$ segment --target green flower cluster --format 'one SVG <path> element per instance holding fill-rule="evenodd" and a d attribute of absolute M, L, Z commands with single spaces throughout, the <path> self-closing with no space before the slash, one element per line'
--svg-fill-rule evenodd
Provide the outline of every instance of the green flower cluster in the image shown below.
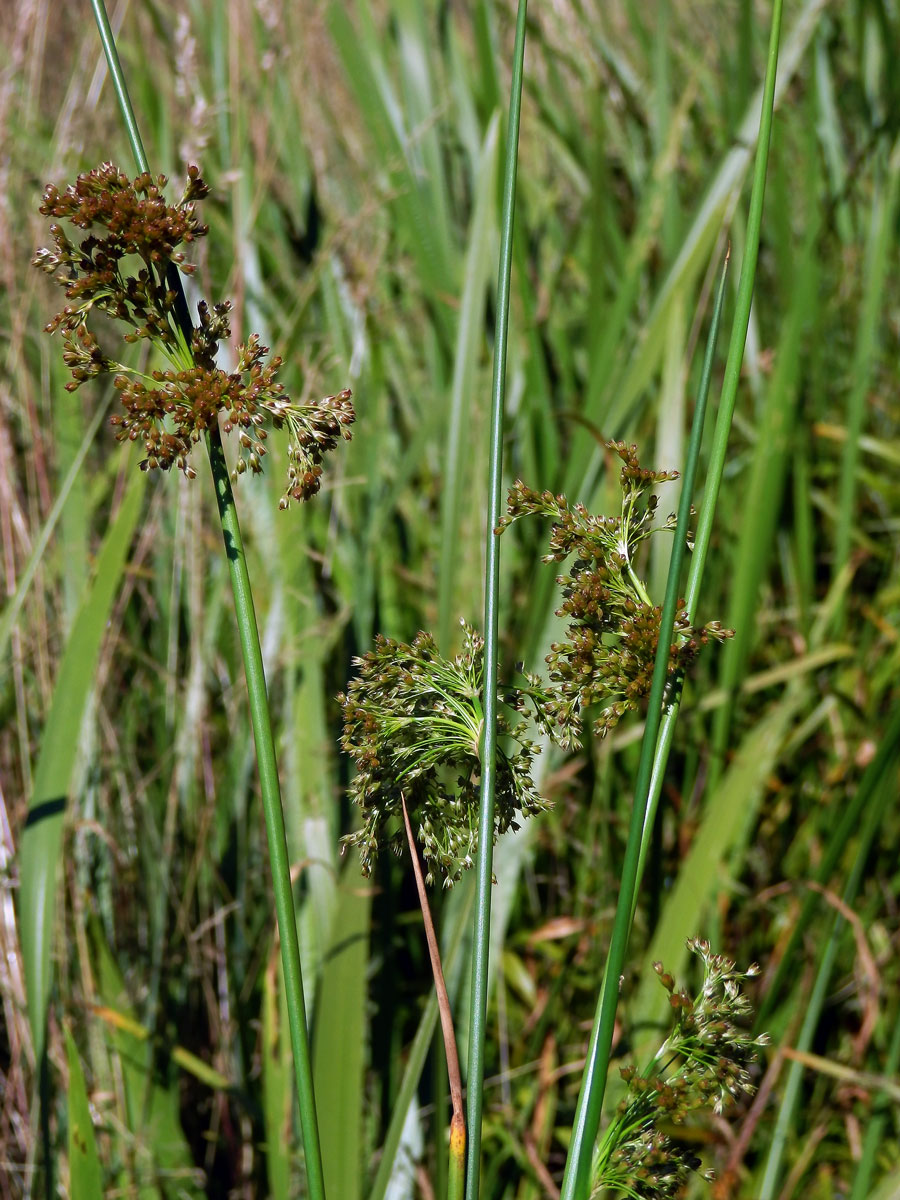
<path fill-rule="evenodd" d="M 199 324 L 195 329 L 183 310 L 176 274 L 193 272 L 180 247 L 205 236 L 209 229 L 198 219 L 194 204 L 209 193 L 197 167 L 191 165 L 183 194 L 175 205 L 167 205 L 163 195 L 168 179 L 144 173 L 131 180 L 110 162 L 77 178 L 62 194 L 53 184 L 46 188 L 40 212 L 89 233 L 76 244 L 57 220 L 50 227 L 55 247 L 39 250 L 32 261 L 65 289 L 67 304 L 46 327 L 46 332 L 64 331 L 64 359 L 72 375 L 69 391 L 102 374 L 111 373 L 125 413 L 112 416 L 119 440 L 142 441 L 146 454 L 141 469 L 178 467 L 191 478 L 195 473 L 188 460 L 191 449 L 220 419 L 224 433 L 236 432 L 240 452 L 233 475 L 261 471 L 268 426 L 289 431 L 288 480 L 280 506 L 311 497 L 318 490 L 323 458 L 342 438 L 349 439 L 354 413 L 348 389 L 315 403 L 293 403 L 276 377 L 283 360 L 276 357 L 264 366 L 267 350 L 255 335 L 237 349 L 237 368 L 229 374 L 214 365 L 219 343 L 230 338 L 229 303 L 198 306 Z M 105 355 L 86 322 L 94 309 L 128 326 L 125 342 L 147 339 L 165 356 L 169 366 L 144 374 Z"/>
<path fill-rule="evenodd" d="M 451 663 L 439 656 L 431 636 L 421 632 L 410 645 L 379 637 L 372 652 L 354 661 L 359 671 L 344 697 L 344 746 L 358 768 L 350 793 L 363 812 L 363 827 L 344 841 L 360 849 L 364 874 L 368 874 L 378 847 L 386 841 L 399 853 L 402 847 L 401 798 L 415 818 L 431 882 L 436 869 L 449 887 L 471 863 L 476 846 L 482 726 L 482 642 L 466 625 L 465 648 Z M 567 640 L 553 644 L 548 658 L 549 684 L 525 673 L 525 684 L 499 690 L 508 711 L 521 713 L 526 706 L 543 734 L 565 749 L 580 740 L 582 710 L 597 702 L 603 706 L 594 728 L 603 735 L 650 691 L 661 622 L 661 608 L 652 605 L 634 566 L 637 549 L 653 532 L 658 500 L 649 489 L 678 475 L 640 467 L 635 446 L 608 442 L 624 463 L 620 475 L 623 497 L 620 517 L 593 516 L 581 505 L 570 507 L 565 497 L 535 491 L 518 481 L 510 491 L 508 513 L 499 524 L 498 533 L 522 516 L 538 514 L 553 518 L 546 563 L 574 558 L 569 574 L 559 577 L 564 599 L 558 614 L 568 619 Z M 546 807 L 533 785 L 529 769 L 537 747 L 524 736 L 524 721 L 501 718 L 500 733 L 519 745 L 518 752 L 498 759 L 495 837 L 525 816 Z M 703 643 L 732 636 L 716 622 L 699 629 L 689 625 L 681 603 L 669 657 L 670 690 Z M 660 528 L 674 530 L 674 516 Z"/>
<path fill-rule="evenodd" d="M 545 562 L 561 562 L 573 556 L 569 573 L 558 577 L 564 600 L 556 614 L 568 620 L 566 640 L 553 644 L 547 658 L 557 720 L 568 726 L 586 706 L 602 704 L 594 729 L 603 736 L 650 691 L 661 620 L 661 608 L 652 604 L 635 567 L 637 548 L 655 532 L 675 530 L 674 513 L 659 527 L 653 525 L 659 499 L 649 491 L 654 485 L 677 478 L 677 472 L 656 471 L 640 467 L 635 446 L 613 441 L 605 443 L 624 463 L 619 476 L 623 494 L 620 517 L 593 516 L 580 504 L 571 507 L 565 496 L 535 491 L 519 481 L 510 489 L 507 515 L 500 520 L 499 532 L 523 516 L 540 515 L 553 519 Z M 670 688 L 709 639 L 722 640 L 734 635 L 715 621 L 700 628 L 691 626 L 680 602 L 669 658 Z"/>
<path fill-rule="evenodd" d="M 379 636 L 372 651 L 354 661 L 358 673 L 341 699 L 344 713 L 343 746 L 358 768 L 350 792 L 363 813 L 363 828 L 343 840 L 360 851 L 363 873 L 368 876 L 377 850 L 386 843 L 399 855 L 405 843 L 402 826 L 402 798 L 406 802 L 427 867 L 427 883 L 440 874 L 449 888 L 473 862 L 477 849 L 481 743 L 484 720 L 482 701 L 484 677 L 483 639 L 465 623 L 462 652 L 451 660 L 441 657 L 431 636 L 420 632 L 410 645 Z M 562 743 L 578 731 L 559 727 L 548 715 L 548 696 L 537 678 L 523 673 L 524 685 L 502 685 L 498 694 L 504 705 L 498 731 L 517 747 L 512 752 L 498 748 L 494 837 L 517 827 L 519 819 L 549 807 L 531 782 L 531 761 L 538 748 L 527 736 L 526 709 L 544 733 Z"/>
<path fill-rule="evenodd" d="M 675 1027 L 642 1075 L 632 1065 L 621 1070 L 629 1090 L 598 1146 L 594 1161 L 592 1197 L 615 1193 L 634 1198 L 673 1198 L 681 1195 L 683 1187 L 702 1164 L 687 1146 L 670 1137 L 664 1130 L 682 1124 L 690 1112 L 711 1107 L 718 1114 L 742 1095 L 752 1094 L 754 1088 L 748 1068 L 769 1040 L 765 1034 L 752 1038 L 743 1030 L 752 1010 L 741 985 L 759 972 L 755 965 L 740 973 L 731 960 L 711 952 L 708 942 L 690 938 L 687 947 L 703 961 L 704 980 L 696 997 L 675 989 L 674 980 L 659 963 L 653 965 L 669 996 Z"/>

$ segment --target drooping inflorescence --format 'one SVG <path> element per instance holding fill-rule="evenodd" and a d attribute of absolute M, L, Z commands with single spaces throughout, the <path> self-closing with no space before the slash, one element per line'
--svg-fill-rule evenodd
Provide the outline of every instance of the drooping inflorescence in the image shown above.
<path fill-rule="evenodd" d="M 72 375 L 69 391 L 102 374 L 113 374 L 124 412 L 112 416 L 119 440 L 141 441 L 146 453 L 141 469 L 178 467 L 190 477 L 196 473 L 187 460 L 193 447 L 220 419 L 223 432 L 236 434 L 239 450 L 233 478 L 247 471 L 260 472 L 269 427 L 288 430 L 288 481 L 280 504 L 307 499 L 319 490 L 322 460 L 349 432 L 355 416 L 349 389 L 309 404 L 292 401 L 276 378 L 283 359 L 264 360 L 268 352 L 255 334 L 237 348 L 237 367 L 229 373 L 215 365 L 219 344 L 231 337 L 228 301 L 209 307 L 201 300 L 195 328 L 178 311 L 181 299 L 176 274 L 194 271 L 181 248 L 209 232 L 196 215 L 195 204 L 209 193 L 198 168 L 191 165 L 181 198 L 172 206 L 164 200 L 167 177 L 142 174 L 131 180 L 110 162 L 78 177 L 64 192 L 48 184 L 39 212 L 56 219 L 50 227 L 55 247 L 39 250 L 32 261 L 64 287 L 67 303 L 46 327 L 47 332 L 63 331 L 64 359 Z M 125 342 L 148 339 L 169 364 L 145 374 L 106 355 L 86 322 L 95 310 L 128 326 Z M 59 220 L 88 233 L 82 241 L 73 241 Z"/>
<path fill-rule="evenodd" d="M 541 515 L 552 519 L 546 563 L 573 559 L 568 573 L 557 577 L 564 599 L 556 614 L 567 619 L 566 639 L 553 644 L 547 657 L 557 719 L 568 725 L 589 705 L 602 705 L 594 729 L 604 736 L 628 710 L 635 709 L 650 691 L 661 620 L 661 607 L 653 605 L 636 570 L 638 546 L 655 532 L 675 530 L 674 514 L 659 526 L 653 525 L 659 499 L 648 491 L 653 485 L 677 478 L 677 472 L 651 470 L 640 466 L 635 446 L 609 441 L 606 446 L 623 460 L 620 479 L 623 496 L 619 517 L 594 516 L 581 503 L 571 507 L 565 496 L 533 490 L 519 480 L 510 490 L 507 514 L 500 520 L 499 531 L 526 515 Z M 694 628 L 686 618 L 683 600 L 678 608 L 669 659 L 669 686 L 710 639 L 720 640 L 733 636 L 717 622 Z"/>

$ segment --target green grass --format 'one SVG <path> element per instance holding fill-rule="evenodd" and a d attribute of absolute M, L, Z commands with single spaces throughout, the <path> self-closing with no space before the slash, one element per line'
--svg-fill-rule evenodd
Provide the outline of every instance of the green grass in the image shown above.
<path fill-rule="evenodd" d="M 407 863 L 386 859 L 366 882 L 338 842 L 352 827 L 335 697 L 377 631 L 406 640 L 428 628 L 452 651 L 459 617 L 480 617 L 502 155 L 515 15 L 507 5 L 447 9 L 412 3 L 259 6 L 238 2 L 129 7 L 116 37 L 150 162 L 178 179 L 185 142 L 213 185 L 196 282 L 209 298 L 237 297 L 236 325 L 284 355 L 289 387 L 314 396 L 352 386 L 360 419 L 311 506 L 278 514 L 278 460 L 236 488 L 273 712 L 330 1198 L 381 1197 L 411 1146 L 434 1181 L 446 1156 L 428 968 Z M 59 346 L 40 332 L 55 299 L 26 263 L 47 234 L 35 212 L 41 188 L 109 158 L 130 165 L 95 31 L 70 7 L 40 3 L 12 16 L 6 48 L 3 340 L 0 517 L 6 599 L 0 617 L 0 928 L 2 959 L 0 1198 L 20 1195 L 39 1160 L 32 1030 L 45 1010 L 53 1101 L 46 1118 L 62 1187 L 95 1172 L 84 1129 L 76 1060 L 84 1077 L 104 1189 L 148 1196 L 303 1195 L 299 1129 L 286 1097 L 292 1072 L 248 712 L 212 493 L 205 482 L 127 472 L 100 411 L 103 389 L 65 393 Z M 896 437 L 898 90 L 889 65 L 900 31 L 892 6 L 808 3 L 786 11 L 754 307 L 697 618 L 733 624 L 734 642 L 705 650 L 687 683 L 634 918 L 605 1107 L 618 1098 L 618 1065 L 648 1042 L 664 996 L 650 966 L 659 957 L 678 975 L 690 933 L 763 972 L 754 998 L 772 1038 L 862 1072 L 897 1079 L 897 678 L 900 665 Z M 530 6 L 513 257 L 504 474 L 608 512 L 616 500 L 600 436 L 635 440 L 651 466 L 682 466 L 724 239 L 742 256 L 769 8 L 665 5 Z M 496 848 L 483 1103 L 481 1197 L 535 1200 L 561 1180 L 590 1023 L 606 958 L 636 775 L 640 718 L 570 758 L 547 754 L 538 768 L 555 810 Z M 731 1197 L 889 1195 L 898 1172 L 896 1112 L 884 1098 L 787 1062 L 775 1080 L 763 1106 L 733 1115 L 734 1143 L 704 1120 L 690 1130 Z M 559 632 L 552 567 L 539 564 L 539 531 L 522 522 L 504 537 L 500 590 L 500 659 L 536 667 Z M 465 1063 L 471 900 L 461 892 L 442 907 L 445 964 Z M 26 812 L 44 793 L 67 806 L 40 846 Z M 23 955 L 46 964 L 27 1019 Z M 48 882 L 39 905 L 23 889 L 35 849 Z M 835 916 L 839 897 L 862 919 L 866 947 Z M 661 604 L 666 554 L 646 573 Z M 113 1008 L 143 1031 L 105 1021 L 95 1006 Z M 723 320 L 732 326 L 738 273 L 733 270 Z M 701 451 L 698 509 L 710 464 L 709 441 Z M 720 392 L 725 345 L 714 362 L 712 404 Z"/>

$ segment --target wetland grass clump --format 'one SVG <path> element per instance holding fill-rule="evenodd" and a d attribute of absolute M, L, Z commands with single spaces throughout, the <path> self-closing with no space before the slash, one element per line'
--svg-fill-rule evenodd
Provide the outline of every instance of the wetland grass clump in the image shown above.
<path fill-rule="evenodd" d="M 699 5 L 535 6 L 518 16 L 509 127 L 502 129 L 513 13 L 506 5 L 293 5 L 237 0 L 210 15 L 133 5 L 124 18 L 130 86 L 159 166 L 203 160 L 178 188 L 148 169 L 101 0 L 93 0 L 110 64 L 66 5 L 19 6 L 0 111 L 12 114 L 4 305 L 9 383 L 0 403 L 0 534 L 6 567 L 0 748 L 0 1002 L 0 1197 L 57 1192 L 98 1200 L 112 1188 L 163 1200 L 250 1196 L 350 1200 L 433 1194 L 437 1200 L 646 1200 L 710 1194 L 717 1200 L 894 1195 L 900 1177 L 889 1102 L 900 1065 L 894 844 L 900 723 L 896 702 L 896 372 L 889 341 L 900 175 L 897 92 L 884 65 L 900 27 L 892 6 L 801 3 L 790 13 L 776 79 L 781 7 Z M 30 270 L 38 181 L 52 177 L 43 215 L 57 225 L 37 264 L 68 293 L 52 340 L 31 337 L 50 312 Z M 136 165 L 130 175 L 104 121 L 107 78 L 123 104 Z M 644 468 L 635 446 L 679 473 L 678 520 L 664 517 L 675 473 Z M 222 534 L 199 479 L 208 449 Z M 729 237 L 740 280 L 714 283 Z M 518 97 L 524 77 L 522 178 L 516 193 Z M 411 864 L 435 983 L 426 979 Z M 733 320 L 726 362 L 714 336 L 724 313 Z M 434 1033 L 442 1021 L 452 1116 Z M 779 1050 L 759 1067 L 766 1028 Z M 98 432 L 109 411 L 120 446 Z"/>
<path fill-rule="evenodd" d="M 52 219 L 53 249 L 40 249 L 32 262 L 65 290 L 66 304 L 46 326 L 48 334 L 63 330 L 64 360 L 72 376 L 68 392 L 110 374 L 124 412 L 111 416 L 119 441 L 140 442 L 145 453 L 140 469 L 168 471 L 174 465 L 192 480 L 198 475 L 189 456 L 204 441 L 209 455 L 229 569 L 249 699 L 280 938 L 309 1196 L 324 1200 L 324 1182 L 299 949 L 285 827 L 270 710 L 250 580 L 231 483 L 247 471 L 260 474 L 270 430 L 287 430 L 288 479 L 278 507 L 312 498 L 319 489 L 324 457 L 349 436 L 355 416 L 348 389 L 311 405 L 293 403 L 277 376 L 282 359 L 264 360 L 268 351 L 255 333 L 236 348 L 236 368 L 227 372 L 215 363 L 220 344 L 231 338 L 228 301 L 198 304 L 198 324 L 191 319 L 180 277 L 193 271 L 182 248 L 209 233 L 196 214 L 196 204 L 209 194 L 198 167 L 190 165 L 181 198 L 173 205 L 166 202 L 167 177 L 150 175 L 137 137 L 133 145 L 141 172 L 132 180 L 110 161 L 80 176 L 62 192 L 52 183 L 44 191 L 41 215 Z M 97 313 L 126 327 L 125 343 L 143 342 L 168 365 L 139 370 L 106 355 L 90 323 Z M 26 960 L 34 1041 L 42 1048 L 49 993 L 49 943 L 27 945 Z M 47 907 L 52 898 L 43 885 L 53 861 L 32 868 L 32 858 L 53 860 L 42 830 L 30 841 L 23 871 L 22 902 L 31 908 Z M 237 440 L 237 464 L 228 475 L 221 433 Z M 87 235 L 74 240 L 60 221 Z M 110 68 L 118 70 L 117 58 L 110 56 Z"/>
<path fill-rule="evenodd" d="M 340 700 L 344 719 L 343 747 L 357 768 L 349 791 L 362 816 L 362 826 L 343 841 L 359 854 L 362 874 L 370 875 L 378 849 L 388 847 L 400 857 L 406 843 L 412 859 L 441 1014 L 453 1105 L 448 1197 L 455 1200 L 463 1194 L 461 1154 L 465 1139 L 454 1023 L 425 888 L 439 877 L 449 889 L 474 865 L 481 840 L 478 803 L 484 767 L 484 639 L 463 622 L 463 648 L 452 661 L 440 656 L 433 637 L 421 631 L 409 645 L 379 635 L 374 649 L 354 661 L 357 672 Z M 548 681 L 519 667 L 526 684 L 498 684 L 492 846 L 502 834 L 517 831 L 521 820 L 549 809 L 532 780 L 533 761 L 541 746 L 528 738 L 528 717 L 546 741 L 567 750 L 580 745 L 585 713 L 599 709 L 592 731 L 604 738 L 627 711 L 638 709 L 652 689 L 664 609 L 653 605 L 639 570 L 643 544 L 654 534 L 682 534 L 674 513 L 658 526 L 656 485 L 676 479 L 679 473 L 642 468 L 634 445 L 606 443 L 624 464 L 618 474 L 622 497 L 619 517 L 594 516 L 581 504 L 515 483 L 495 536 L 521 518 L 534 515 L 552 519 L 545 564 L 573 561 L 568 574 L 556 578 L 564 599 L 556 614 L 567 620 L 566 640 L 553 644 L 547 657 Z M 604 1134 L 594 1158 L 592 1196 L 618 1190 L 631 1197 L 676 1197 L 699 1160 L 663 1132 L 660 1122 L 680 1123 L 692 1110 L 711 1105 L 721 1113 L 725 1098 L 752 1090 L 745 1063 L 765 1039 L 749 1039 L 733 1023 L 750 1012 L 740 987 L 743 975 L 696 938 L 689 945 L 703 960 L 706 978 L 696 1000 L 674 989 L 674 980 L 658 968 L 675 1014 L 675 1027 L 642 1076 L 626 1072 L 630 1096 Z M 687 619 L 680 600 L 667 633 L 665 704 L 670 705 L 702 643 L 733 636 L 716 621 L 696 630 Z M 427 872 L 423 878 L 419 864 L 420 848 Z"/>

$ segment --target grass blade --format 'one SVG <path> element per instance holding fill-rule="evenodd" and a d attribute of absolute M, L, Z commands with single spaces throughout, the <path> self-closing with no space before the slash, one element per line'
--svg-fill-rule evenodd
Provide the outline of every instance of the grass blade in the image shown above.
<path fill-rule="evenodd" d="M 332 933 L 332 944 L 325 957 L 317 1003 L 313 1051 L 314 1080 L 322 1133 L 322 1156 L 327 1193 L 335 1197 L 356 1200 L 362 1195 L 365 1100 L 365 1028 L 370 890 L 351 882 L 345 867 Z"/>
<path fill-rule="evenodd" d="M 832 576 L 837 577 L 848 561 L 854 525 L 857 478 L 860 456 L 860 439 L 863 429 L 871 376 L 876 354 L 879 328 L 883 319 L 883 294 L 895 224 L 895 217 L 900 189 L 900 139 L 894 144 L 886 170 L 888 178 L 878 180 L 872 202 L 871 218 L 864 265 L 864 292 L 850 378 L 852 382 L 847 402 L 846 437 L 842 453 L 838 500 L 838 514 Z M 843 623 L 843 609 L 837 620 Z"/>
<path fill-rule="evenodd" d="M 795 1119 L 804 1069 L 802 1062 L 792 1061 L 782 1094 L 759 1194 L 759 1200 L 772 1200 L 776 1196 L 783 1158 L 787 1149 L 787 1138 Z M 839 914 L 834 917 L 829 935 L 823 948 L 812 992 L 806 999 L 802 1025 L 794 1046 L 795 1050 L 806 1051 L 811 1049 L 823 1010 L 842 935 L 848 922 Z M 842 892 L 842 901 L 847 908 L 852 908 L 860 887 L 872 843 L 882 824 L 886 811 L 896 800 L 895 778 L 888 775 L 882 778 L 866 814 L 853 865 Z"/>
<path fill-rule="evenodd" d="M 51 959 L 57 883 L 64 815 L 83 721 L 94 682 L 101 645 L 107 629 L 110 611 L 120 584 L 144 492 L 143 479 L 133 476 L 98 556 L 93 583 L 74 622 L 61 663 L 41 743 L 29 811 L 20 845 L 19 923 L 27 989 L 29 1019 L 38 1062 L 45 1050 L 45 1029 L 52 980 Z"/>
<path fill-rule="evenodd" d="M 737 750 L 734 759 L 708 803 L 701 824 L 683 861 L 645 958 L 647 962 L 662 961 L 677 977 L 687 958 L 685 942 L 701 925 L 703 913 L 721 878 L 722 867 L 752 820 L 765 793 L 765 785 L 778 760 L 781 748 L 807 695 L 807 686 L 799 680 L 748 734 Z M 642 984 L 634 1004 L 634 1021 L 655 1020 L 659 1015 L 660 987 L 655 977 Z"/>
<path fill-rule="evenodd" d="M 69 467 L 59 492 L 35 542 L 27 563 L 19 577 L 15 593 L 8 601 L 0 619 L 0 660 L 5 659 L 8 644 L 26 596 L 52 536 L 54 530 L 61 517 L 78 475 L 109 406 L 111 395 L 98 408 L 91 420 L 80 446 Z"/>
<path fill-rule="evenodd" d="M 886 1135 L 886 1126 L 890 1115 L 895 1109 L 895 1104 L 891 1104 L 887 1096 L 881 1095 L 876 1102 L 871 1120 L 867 1126 L 860 1157 L 856 1170 L 849 1200 L 865 1200 L 872 1195 L 872 1179 L 876 1166 L 876 1160 Z M 884 1075 L 890 1078 L 896 1077 L 900 1063 L 900 1021 L 896 1021 L 894 1027 L 890 1044 L 883 1066 Z"/>
<path fill-rule="evenodd" d="M 725 157 L 701 203 L 691 224 L 682 241 L 681 249 L 658 293 L 641 334 L 642 353 L 635 356 L 617 390 L 617 412 L 628 413 L 644 388 L 650 383 L 664 348 L 664 334 L 668 321 L 668 311 L 676 296 L 683 294 L 688 281 L 696 277 L 708 260 L 720 231 L 722 219 L 740 192 L 760 128 L 763 96 L 761 91 L 751 101 L 732 148 Z M 774 101 L 779 101 L 796 73 L 828 0 L 808 0 L 785 40 L 784 51 L 780 56 Z"/>
<path fill-rule="evenodd" d="M 263 1113 L 266 1140 L 265 1149 L 270 1200 L 290 1200 L 290 1157 L 289 1153 L 292 1103 L 290 1078 L 291 1072 L 287 1015 L 283 982 L 278 956 L 276 951 L 270 956 L 263 983 L 262 1033 Z"/>
<path fill-rule="evenodd" d="M 725 757 L 737 688 L 743 676 L 757 630 L 756 617 L 759 589 L 775 542 L 781 501 L 790 462 L 790 450 L 799 396 L 797 386 L 803 330 L 809 313 L 813 311 L 819 280 L 815 239 L 810 239 L 796 268 L 797 282 L 777 350 L 775 371 L 765 397 L 763 412 L 759 421 L 740 534 L 732 563 L 732 592 L 725 624 L 736 632 L 734 638 L 722 648 L 721 685 L 728 699 L 717 709 L 713 729 L 709 790 L 714 791 Z"/>
<path fill-rule="evenodd" d="M 436 992 L 432 991 L 426 1003 L 409 1053 L 380 1157 L 377 1171 L 368 1195 L 368 1200 L 383 1200 L 394 1173 L 397 1155 L 410 1105 L 413 1101 L 434 1035 L 439 1016 Z M 469 919 L 474 893 L 466 880 L 458 886 L 467 889 L 455 913 L 455 922 L 444 952 L 448 989 L 452 992 Z"/>
<path fill-rule="evenodd" d="M 816 882 L 822 886 L 832 885 L 832 876 L 850 840 L 858 828 L 873 797 L 894 766 L 900 750 L 900 708 L 896 708 L 889 723 L 883 733 L 875 756 L 867 767 L 841 817 L 834 827 L 815 875 Z M 793 971 L 799 949 L 815 911 L 821 903 L 819 894 L 811 889 L 805 897 L 774 975 L 767 988 L 758 1012 L 757 1027 L 761 1027 L 768 1017 L 789 975 Z"/>
<path fill-rule="evenodd" d="M 70 1031 L 67 1027 L 64 1032 L 69 1080 L 67 1097 L 68 1105 L 68 1150 L 70 1195 L 81 1200 L 103 1200 L 103 1189 L 102 1176 L 84 1077 L 78 1050 Z"/>
<path fill-rule="evenodd" d="M 471 478 L 464 468 L 472 453 L 465 440 L 470 424 L 469 408 L 475 390 L 478 362 L 483 341 L 484 315 L 488 296 L 490 252 L 495 230 L 496 176 L 499 121 L 496 114 L 489 126 L 483 146 L 467 252 L 453 373 L 444 485 L 442 490 L 441 545 L 438 585 L 438 613 L 437 644 L 446 654 L 451 644 L 454 620 L 460 615 L 455 609 L 461 595 L 471 594 L 459 549 L 460 519 L 464 496 L 471 490 Z"/>
<path fill-rule="evenodd" d="M 172 1059 L 164 1066 L 156 1057 L 153 1041 L 137 1020 L 120 972 L 98 921 L 92 920 L 88 928 L 92 944 L 97 994 L 101 1002 L 100 1014 L 108 1031 L 110 1047 L 118 1060 L 122 1083 L 120 1119 L 129 1136 L 122 1138 L 117 1151 L 126 1165 L 122 1182 L 125 1191 L 137 1196 L 139 1200 L 167 1200 L 171 1193 L 164 1181 L 178 1177 L 178 1200 L 201 1200 L 203 1192 L 201 1173 L 194 1170 L 191 1152 L 181 1124 L 180 1097 L 177 1076 L 172 1069 Z"/>

